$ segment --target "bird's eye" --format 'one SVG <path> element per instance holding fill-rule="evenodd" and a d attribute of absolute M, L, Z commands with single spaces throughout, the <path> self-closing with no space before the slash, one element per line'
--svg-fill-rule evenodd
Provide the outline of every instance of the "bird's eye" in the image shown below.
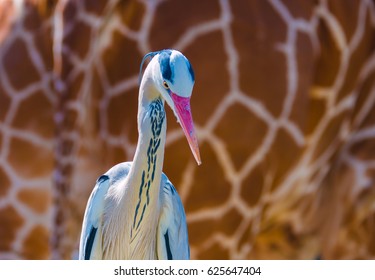
<path fill-rule="evenodd" d="M 169 89 L 169 86 L 166 81 L 163 81 L 163 86 L 165 89 Z"/>

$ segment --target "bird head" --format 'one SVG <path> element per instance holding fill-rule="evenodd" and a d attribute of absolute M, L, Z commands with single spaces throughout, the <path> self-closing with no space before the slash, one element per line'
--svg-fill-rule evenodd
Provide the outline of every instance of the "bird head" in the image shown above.
<path fill-rule="evenodd" d="M 152 79 L 155 86 L 158 91 L 174 113 L 182 128 L 191 150 L 199 166 L 201 163 L 199 148 L 191 112 L 190 101 L 195 80 L 193 69 L 188 59 L 180 52 L 176 50 L 167 49 L 162 51 L 152 52 L 144 56 L 141 65 L 140 73 L 142 73 L 143 62 L 150 56 L 152 59 L 148 67 L 152 67 Z"/>

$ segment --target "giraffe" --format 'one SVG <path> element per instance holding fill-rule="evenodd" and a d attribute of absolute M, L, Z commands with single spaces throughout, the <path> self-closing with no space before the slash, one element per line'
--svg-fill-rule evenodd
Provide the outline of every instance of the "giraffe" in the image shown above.
<path fill-rule="evenodd" d="M 1 180 L 0 205 L 1 236 L 0 257 L 5 258 L 68 258 L 76 246 L 85 204 L 96 178 L 116 162 L 132 159 L 136 143 L 136 114 L 139 62 L 148 51 L 166 48 L 177 48 L 189 58 L 195 70 L 197 79 L 192 103 L 201 149 L 203 165 L 198 168 L 186 150 L 182 135 L 170 112 L 164 169 L 178 189 L 186 210 L 192 258 L 197 259 L 257 259 L 370 258 L 375 256 L 374 230 L 375 204 L 373 139 L 375 135 L 374 125 L 375 77 L 375 3 L 369 0 L 355 1 L 245 1 L 211 0 L 198 3 L 191 1 L 74 1 L 64 0 L 37 8 L 33 2 L 25 2 L 25 8 L 15 6 L 4 26 L 12 26 L 0 34 L 1 79 L 0 92 L 0 176 Z M 12 57 L 22 57 L 24 73 L 16 72 L 20 65 Z M 34 165 L 25 160 L 25 156 L 33 157 Z M 20 112 L 26 112 L 26 116 L 16 121 Z M 34 95 L 45 101 L 31 101 Z M 51 248 L 45 245 L 50 237 Z"/>
<path fill-rule="evenodd" d="M 54 135 L 53 108 L 57 100 L 51 86 L 52 77 L 50 69 L 52 65 L 52 53 L 49 49 L 53 39 L 47 34 L 51 32 L 50 11 L 40 14 L 32 4 L 28 3 L 23 6 L 20 2 L 2 1 L 0 7 L 1 44 L 0 49 L 0 153 L 0 253 L 1 259 L 16 259 L 20 258 L 29 259 L 48 258 L 49 254 L 48 243 L 49 229 L 52 225 L 50 217 L 52 204 L 51 196 L 52 182 L 50 178 L 53 171 L 53 139 Z"/>

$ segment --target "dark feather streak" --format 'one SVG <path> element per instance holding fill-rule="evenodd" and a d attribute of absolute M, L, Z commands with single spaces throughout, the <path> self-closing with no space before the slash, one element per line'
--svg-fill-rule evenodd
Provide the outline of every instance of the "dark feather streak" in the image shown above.
<path fill-rule="evenodd" d="M 94 241 L 95 240 L 95 236 L 98 228 L 92 227 L 90 231 L 89 235 L 86 242 L 85 249 L 84 259 L 86 260 L 90 260 L 90 258 Z"/>

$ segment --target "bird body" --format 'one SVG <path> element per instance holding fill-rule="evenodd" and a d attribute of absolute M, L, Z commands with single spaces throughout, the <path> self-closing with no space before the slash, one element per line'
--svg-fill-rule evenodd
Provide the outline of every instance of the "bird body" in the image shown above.
<path fill-rule="evenodd" d="M 166 133 L 166 116 L 164 106 L 164 100 L 171 107 L 182 127 L 198 164 L 200 163 L 200 156 L 191 115 L 189 101 L 194 82 L 194 77 L 190 63 L 180 52 L 173 50 L 166 50 L 147 54 L 144 59 L 149 56 L 153 57 L 146 69 L 140 87 L 138 110 L 138 129 L 139 137 L 133 162 L 125 162 L 116 165 L 98 179 L 86 207 L 81 236 L 79 259 L 189 259 L 189 247 L 186 220 L 183 206 L 175 188 L 162 171 Z"/>

